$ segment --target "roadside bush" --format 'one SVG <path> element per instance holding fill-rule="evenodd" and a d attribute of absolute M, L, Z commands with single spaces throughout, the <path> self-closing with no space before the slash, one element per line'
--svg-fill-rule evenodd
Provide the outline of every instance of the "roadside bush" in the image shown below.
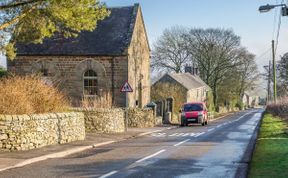
<path fill-rule="evenodd" d="M 81 106 L 83 108 L 89 109 L 94 108 L 111 108 L 113 107 L 113 103 L 112 99 L 111 92 L 107 91 L 103 91 L 105 92 L 102 92 L 101 96 L 85 97 L 82 99 Z"/>
<path fill-rule="evenodd" d="M 240 100 L 239 99 L 235 106 L 236 107 L 240 110 L 243 110 L 245 106 L 243 102 Z"/>
<path fill-rule="evenodd" d="M 3 76 L 7 75 L 7 70 L 4 69 L 0 67 L 0 77 L 5 77 Z"/>
<path fill-rule="evenodd" d="M 266 108 L 266 111 L 276 116 L 283 116 L 287 115 L 288 117 L 288 97 L 284 97 L 279 99 L 278 98 L 277 103 L 269 103 Z"/>
<path fill-rule="evenodd" d="M 0 114 L 31 114 L 38 113 L 57 112 L 61 112 L 66 111 L 69 107 L 68 101 L 64 95 L 55 88 L 53 86 L 49 86 L 44 83 L 39 76 L 27 76 L 23 77 L 17 76 L 13 76 L 9 77 L 5 77 L 0 80 Z"/>

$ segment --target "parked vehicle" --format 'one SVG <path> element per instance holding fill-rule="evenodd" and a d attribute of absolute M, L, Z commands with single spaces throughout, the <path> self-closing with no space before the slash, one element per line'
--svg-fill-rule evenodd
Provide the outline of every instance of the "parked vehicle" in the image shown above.
<path fill-rule="evenodd" d="M 208 124 L 208 116 L 206 104 L 203 102 L 192 102 L 188 103 L 185 103 L 182 108 L 179 112 L 181 112 L 181 126 L 187 126 L 190 124 L 200 124 L 203 126 Z"/>

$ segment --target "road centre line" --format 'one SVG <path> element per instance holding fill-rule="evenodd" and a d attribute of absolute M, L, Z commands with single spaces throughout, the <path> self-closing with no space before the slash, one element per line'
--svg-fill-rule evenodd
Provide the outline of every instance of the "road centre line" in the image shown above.
<path fill-rule="evenodd" d="M 139 163 L 151 158 L 156 156 L 161 153 L 167 151 L 164 149 L 162 150 L 161 150 L 151 155 L 145 157 L 135 162 L 138 163 Z"/>
<path fill-rule="evenodd" d="M 190 141 L 190 139 L 186 139 L 188 140 L 185 140 L 174 145 L 174 146 L 178 146 L 186 142 Z"/>
<path fill-rule="evenodd" d="M 99 177 L 100 178 L 105 178 L 113 175 L 117 173 L 119 171 L 112 171 Z"/>

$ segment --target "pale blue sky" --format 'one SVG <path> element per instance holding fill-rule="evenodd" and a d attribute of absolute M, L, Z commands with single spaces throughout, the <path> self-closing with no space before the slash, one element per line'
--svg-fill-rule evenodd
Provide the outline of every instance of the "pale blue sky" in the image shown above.
<path fill-rule="evenodd" d="M 201 27 L 205 28 L 210 27 L 217 27 L 233 29 L 235 33 L 241 37 L 242 41 L 242 45 L 247 47 L 249 51 L 259 56 L 263 58 L 257 58 L 257 63 L 261 66 L 268 62 L 269 58 L 271 57 L 271 53 L 266 53 L 263 57 L 262 53 L 269 50 L 273 34 L 274 20 L 275 11 L 272 11 L 268 13 L 260 14 L 258 11 L 259 6 L 269 3 L 270 4 L 274 4 L 281 1 L 271 0 L 213 0 L 208 1 L 198 0 L 102 0 L 109 6 L 129 6 L 135 3 L 140 3 L 147 29 L 150 43 L 153 47 L 153 42 L 159 37 L 164 29 L 176 25 L 180 25 L 190 27 Z M 288 52 L 288 45 L 286 45 L 288 40 L 288 17 L 282 17 L 282 25 L 281 27 L 279 44 L 277 57 L 285 52 Z M 0 66 L 4 61 L 3 57 L 0 61 Z"/>
<path fill-rule="evenodd" d="M 122 0 L 104 0 L 108 6 L 124 6 L 131 5 L 135 3 L 140 3 L 143 13 L 149 38 L 151 45 L 159 37 L 164 29 L 176 25 L 180 25 L 190 27 L 201 27 L 205 28 L 212 27 L 216 27 L 233 29 L 235 33 L 241 37 L 243 46 L 247 47 L 249 51 L 250 51 L 258 56 L 257 61 L 259 68 L 266 63 L 268 63 L 269 58 L 271 58 L 271 52 L 262 55 L 265 51 L 269 50 L 273 36 L 274 26 L 278 26 L 274 22 L 275 11 L 274 10 L 268 13 L 259 13 L 258 9 L 260 5 L 280 3 L 280 0 L 213 0 L 208 1 L 198 0 Z M 282 22 L 277 56 L 281 55 L 286 52 L 288 52 L 288 45 L 285 44 L 288 40 L 288 17 L 282 17 Z M 276 9 L 278 14 L 281 9 Z"/>

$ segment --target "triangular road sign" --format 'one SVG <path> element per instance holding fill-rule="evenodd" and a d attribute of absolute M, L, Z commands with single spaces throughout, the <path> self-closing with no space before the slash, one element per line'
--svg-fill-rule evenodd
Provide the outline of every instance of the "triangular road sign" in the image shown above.
<path fill-rule="evenodd" d="M 122 87 L 121 86 L 120 92 L 133 92 L 133 89 L 132 88 L 127 81 L 126 81 Z"/>

